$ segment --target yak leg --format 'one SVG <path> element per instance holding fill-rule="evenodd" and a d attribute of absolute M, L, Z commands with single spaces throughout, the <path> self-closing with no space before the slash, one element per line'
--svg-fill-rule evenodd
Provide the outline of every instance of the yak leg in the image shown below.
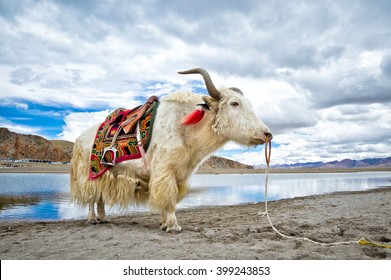
<path fill-rule="evenodd" d="M 175 206 L 173 207 L 168 207 L 164 210 L 162 212 L 161 229 L 166 231 L 168 233 L 177 233 L 182 231 L 180 230 L 182 230 L 177 221 L 175 213 Z"/>
<path fill-rule="evenodd" d="M 105 223 L 109 221 L 106 216 L 105 209 L 105 204 L 102 198 L 102 196 L 100 196 L 98 201 L 97 203 L 97 207 L 98 219 L 101 223 Z"/>
<path fill-rule="evenodd" d="M 91 200 L 89 203 L 89 207 L 88 218 L 87 223 L 92 224 L 96 224 L 97 222 L 97 218 L 95 213 L 94 204 L 95 206 L 95 201 L 96 200 L 92 199 Z"/>
<path fill-rule="evenodd" d="M 160 223 L 161 227 L 160 228 L 168 232 L 179 232 L 181 231 L 181 227 L 178 224 L 175 214 L 175 206 L 174 209 L 169 209 L 162 210 L 161 215 Z"/>
<path fill-rule="evenodd" d="M 161 223 L 161 229 L 166 230 L 166 232 L 180 232 L 181 228 L 178 224 L 175 214 L 175 206 L 178 200 L 178 188 L 176 180 L 174 175 L 170 172 L 163 172 L 161 171 L 157 177 L 152 176 L 150 183 L 150 193 L 149 202 L 152 207 L 162 210 Z"/>
<path fill-rule="evenodd" d="M 180 232 L 181 228 L 178 224 L 175 213 L 175 206 L 171 206 L 164 209 L 161 214 L 161 219 L 160 221 L 161 229 L 168 231 L 166 232 L 171 232 L 171 231 L 175 232 Z M 178 190 L 176 202 L 177 202 L 181 201 L 186 194 L 188 189 L 188 187 L 187 182 L 183 183 L 177 183 L 177 188 Z"/>

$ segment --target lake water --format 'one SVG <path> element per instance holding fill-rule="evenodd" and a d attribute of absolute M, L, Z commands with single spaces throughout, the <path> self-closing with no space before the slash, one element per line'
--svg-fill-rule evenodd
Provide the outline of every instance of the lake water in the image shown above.
<path fill-rule="evenodd" d="M 69 174 L 0 174 L 0 221 L 15 220 L 59 220 L 79 218 L 86 218 L 87 208 L 77 206 L 69 201 Z M 268 200 L 274 200 L 343 191 L 358 191 L 379 188 L 391 185 L 391 172 L 359 172 L 355 173 L 311 173 L 289 174 L 270 174 L 269 179 Z M 185 208 L 210 205 L 231 205 L 264 201 L 264 174 L 231 174 L 227 175 L 193 175 L 189 193 L 177 208 Z M 108 214 L 121 214 L 146 210 L 146 207 L 131 207 L 125 211 L 115 208 L 107 210 Z"/>

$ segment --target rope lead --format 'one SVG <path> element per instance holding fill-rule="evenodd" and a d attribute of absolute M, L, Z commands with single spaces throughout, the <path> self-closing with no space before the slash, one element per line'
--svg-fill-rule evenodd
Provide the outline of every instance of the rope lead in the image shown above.
<path fill-rule="evenodd" d="M 289 236 L 282 233 L 275 228 L 270 218 L 268 211 L 267 199 L 268 189 L 268 179 L 270 170 L 271 148 L 271 141 L 267 136 L 265 144 L 265 158 L 267 166 L 265 173 L 266 177 L 265 178 L 265 211 L 260 213 L 264 216 L 266 216 L 272 229 L 279 235 L 285 238 L 306 241 L 319 245 L 324 246 L 346 245 L 350 244 L 369 245 L 382 247 L 391 249 L 391 246 L 383 244 L 371 242 L 363 238 L 359 240 L 355 241 L 349 241 L 329 243 L 322 242 L 318 242 L 306 237 L 299 237 Z"/>
<path fill-rule="evenodd" d="M 368 245 L 377 246 L 385 248 L 391 249 L 391 245 L 387 245 L 373 242 L 367 240 L 363 238 L 358 241 L 359 246 L 360 245 Z"/>

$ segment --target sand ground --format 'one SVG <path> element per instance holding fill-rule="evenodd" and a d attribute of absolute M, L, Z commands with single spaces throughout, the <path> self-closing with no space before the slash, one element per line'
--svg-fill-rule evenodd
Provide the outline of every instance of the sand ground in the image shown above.
<path fill-rule="evenodd" d="M 234 206 L 206 207 L 177 211 L 177 218 L 184 231 L 178 234 L 167 234 L 159 229 L 159 214 L 151 212 L 111 217 L 111 222 L 105 224 L 89 225 L 83 220 L 78 220 L 51 222 L 8 222 L 0 223 L 0 256 L 1 260 L 12 259 L 107 259 L 111 260 L 122 259 L 265 259 L 269 260 L 288 259 L 356 259 L 391 259 L 391 249 L 373 246 L 355 244 L 334 246 L 322 246 L 303 241 L 282 238 L 273 231 L 266 218 L 257 213 L 264 211 L 264 203 Z M 291 236 L 305 236 L 317 241 L 330 242 L 357 240 L 364 238 L 391 246 L 391 187 L 382 189 L 362 192 L 339 193 L 282 200 L 269 203 L 269 211 L 274 225 L 282 232 Z"/>

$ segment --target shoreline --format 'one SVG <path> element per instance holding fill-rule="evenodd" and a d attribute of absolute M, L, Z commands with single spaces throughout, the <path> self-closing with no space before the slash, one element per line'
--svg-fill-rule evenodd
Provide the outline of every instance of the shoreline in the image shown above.
<path fill-rule="evenodd" d="M 259 214 L 264 210 L 264 203 L 257 203 L 229 206 L 198 207 L 191 209 L 181 209 L 177 211 L 177 218 L 184 231 L 178 234 L 167 234 L 159 229 L 159 212 L 143 212 L 109 217 L 112 221 L 104 224 L 88 225 L 84 220 L 68 220 L 52 222 L 33 222 L 29 221 L 5 222 L 0 224 L 0 259 L 107 259 L 111 260 L 124 259 L 259 259 L 268 260 L 291 259 L 308 259 L 312 260 L 327 259 L 336 260 L 391 259 L 391 250 L 387 248 L 354 244 L 334 246 L 320 246 L 304 241 L 282 238 L 272 230 L 266 218 Z M 270 216 L 274 226 L 283 233 L 293 237 L 307 237 L 317 241 L 330 243 L 357 240 L 362 238 L 391 246 L 391 187 L 374 190 L 336 193 L 294 198 L 268 202 Z"/>
<path fill-rule="evenodd" d="M 70 165 L 68 164 L 57 164 L 29 163 L 27 164 L 15 164 L 14 163 L 15 167 L 7 167 L 6 168 L 4 164 L 0 164 L 0 174 L 3 173 L 69 173 Z M 353 168 L 331 169 L 310 169 L 306 168 L 300 169 L 286 169 L 276 168 L 270 167 L 270 174 L 277 173 L 336 173 L 359 172 L 373 172 L 380 171 L 391 172 L 391 167 L 360 168 Z M 198 170 L 195 174 L 217 174 L 215 175 L 224 174 L 264 174 L 266 169 L 231 169 L 227 168 L 223 169 L 221 168 L 219 169 L 202 169 Z"/>

